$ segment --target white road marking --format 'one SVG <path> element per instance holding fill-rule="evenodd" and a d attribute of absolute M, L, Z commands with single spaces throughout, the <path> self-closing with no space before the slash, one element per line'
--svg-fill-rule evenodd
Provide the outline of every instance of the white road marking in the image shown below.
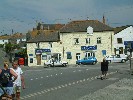
<path fill-rule="evenodd" d="M 77 71 L 72 71 L 75 72 Z"/>

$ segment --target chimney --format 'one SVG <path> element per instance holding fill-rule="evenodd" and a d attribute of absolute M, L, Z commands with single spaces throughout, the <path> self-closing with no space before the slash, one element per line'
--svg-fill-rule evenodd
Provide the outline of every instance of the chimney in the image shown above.
<path fill-rule="evenodd" d="M 104 14 L 103 16 L 103 23 L 106 24 Z"/>

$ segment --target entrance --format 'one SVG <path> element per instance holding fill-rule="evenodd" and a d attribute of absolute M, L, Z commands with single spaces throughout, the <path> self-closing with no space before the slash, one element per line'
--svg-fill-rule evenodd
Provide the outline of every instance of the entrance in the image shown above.
<path fill-rule="evenodd" d="M 53 52 L 52 57 L 55 61 L 61 61 L 61 54 L 59 53 L 54 53 Z"/>
<path fill-rule="evenodd" d="M 37 61 L 37 65 L 41 65 L 41 54 L 37 54 L 36 57 Z"/>
<path fill-rule="evenodd" d="M 86 52 L 85 55 L 86 59 L 87 58 L 91 56 L 95 57 L 95 53 L 93 52 Z"/>
<path fill-rule="evenodd" d="M 76 60 L 80 60 L 80 53 L 76 53 Z"/>

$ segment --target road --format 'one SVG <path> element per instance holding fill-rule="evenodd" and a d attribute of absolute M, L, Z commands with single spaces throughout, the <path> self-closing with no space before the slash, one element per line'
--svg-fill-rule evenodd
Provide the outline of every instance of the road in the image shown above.
<path fill-rule="evenodd" d="M 34 69 L 25 71 L 26 89 L 22 91 L 21 99 L 32 100 L 44 100 L 45 97 L 45 100 L 77 100 L 82 97 L 88 94 L 93 93 L 98 90 L 103 88 L 120 80 L 124 78 L 125 77 L 127 77 L 129 68 L 129 62 L 124 63 L 110 64 L 109 69 L 108 75 L 108 79 L 106 80 L 100 80 L 101 71 L 100 70 L 100 65 L 99 63 L 95 65 L 81 65 L 80 67 L 78 66 L 70 66 L 65 68 L 61 67 L 51 68 L 42 68 L 34 70 Z"/>
<path fill-rule="evenodd" d="M 129 77 L 129 69 L 130 67 L 129 62 L 125 62 L 127 63 L 113 63 L 109 64 L 108 79 L 104 80 L 100 80 L 101 73 L 100 68 L 100 63 L 98 63 L 95 65 L 79 65 L 81 66 L 74 65 L 70 65 L 67 67 L 54 67 L 46 68 L 40 67 L 36 68 L 22 67 L 24 73 L 26 85 L 26 89 L 22 90 L 21 96 L 21 100 L 91 100 L 89 99 L 81 99 L 85 96 L 89 94 L 93 94 L 100 90 L 105 88 L 115 83 L 120 81 L 121 79 Z M 6 54 L 2 51 L 0 51 L 0 59 L 1 57 L 0 63 L 2 64 L 5 58 L 6 60 L 7 58 L 3 56 Z M 103 99 L 99 99 L 97 100 L 101 100 Z"/>

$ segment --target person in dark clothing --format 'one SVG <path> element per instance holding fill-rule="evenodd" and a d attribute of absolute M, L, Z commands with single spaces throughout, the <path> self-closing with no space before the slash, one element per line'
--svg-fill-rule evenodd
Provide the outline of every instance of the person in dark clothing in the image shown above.
<path fill-rule="evenodd" d="M 0 69 L 0 83 L 4 90 L 6 91 L 7 97 L 11 99 L 10 100 L 12 100 L 13 86 L 13 81 L 16 80 L 18 75 L 11 69 L 7 66 L 9 66 L 7 61 L 5 61 L 4 64 L 4 68 L 2 69 Z M 3 78 L 3 76 L 6 76 L 8 79 L 8 81 L 4 83 Z M 0 94 L 2 95 L 3 93 L 4 92 L 0 90 Z M 12 78 L 14 75 L 14 80 L 12 80 Z M 9 100 L 9 99 L 8 99 L 8 100 Z"/>
<path fill-rule="evenodd" d="M 102 73 L 101 80 L 103 80 L 104 76 L 106 80 L 107 76 L 106 78 L 108 70 L 108 60 L 107 62 L 105 58 L 104 58 L 102 63 L 101 61 L 101 69 Z"/>

